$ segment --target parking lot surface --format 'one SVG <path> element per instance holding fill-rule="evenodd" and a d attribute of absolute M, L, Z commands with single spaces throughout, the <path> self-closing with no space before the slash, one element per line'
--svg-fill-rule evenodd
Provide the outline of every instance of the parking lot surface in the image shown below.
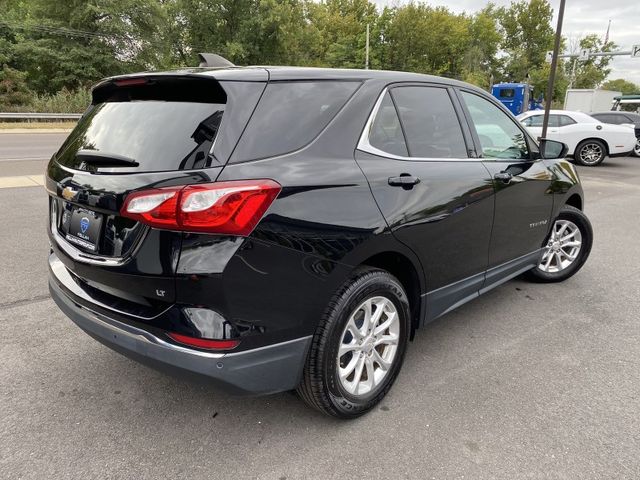
<path fill-rule="evenodd" d="M 0 329 L 0 479 L 66 479 L 245 478 L 268 479 L 330 478 L 511 479 L 636 479 L 640 477 L 640 225 L 640 158 L 607 159 L 601 167 L 580 170 L 586 193 L 586 211 L 594 224 L 595 240 L 591 258 L 581 272 L 564 284 L 538 285 L 515 279 L 420 330 L 410 347 L 403 369 L 394 387 L 378 409 L 355 421 L 345 422 L 321 416 L 289 393 L 259 398 L 240 398 L 156 372 L 116 354 L 85 335 L 57 309 L 47 294 L 46 196 L 41 186 L 0 189 Z"/>

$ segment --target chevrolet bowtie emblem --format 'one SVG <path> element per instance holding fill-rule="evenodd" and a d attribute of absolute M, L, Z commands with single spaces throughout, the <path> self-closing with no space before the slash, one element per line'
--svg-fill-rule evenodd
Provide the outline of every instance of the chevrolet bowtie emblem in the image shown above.
<path fill-rule="evenodd" d="M 73 189 L 72 188 L 67 186 L 62 191 L 62 196 L 65 200 L 70 201 L 74 199 L 78 193 L 78 191 Z"/>

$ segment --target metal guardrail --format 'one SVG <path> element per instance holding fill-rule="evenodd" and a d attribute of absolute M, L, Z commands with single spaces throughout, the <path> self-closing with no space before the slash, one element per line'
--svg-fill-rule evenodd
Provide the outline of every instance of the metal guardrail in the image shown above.
<path fill-rule="evenodd" d="M 81 118 L 82 114 L 64 113 L 4 113 L 0 112 L 0 120 L 6 119 L 19 120 L 77 120 Z"/>

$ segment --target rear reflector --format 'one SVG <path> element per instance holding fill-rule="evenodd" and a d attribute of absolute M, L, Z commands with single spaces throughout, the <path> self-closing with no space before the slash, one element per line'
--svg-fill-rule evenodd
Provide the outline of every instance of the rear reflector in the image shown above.
<path fill-rule="evenodd" d="M 281 186 L 273 180 L 257 180 L 233 181 L 154 189 L 136 192 L 128 195 L 120 211 L 122 216 L 131 218 L 156 228 L 176 230 L 246 236 L 250 234 L 281 190 Z"/>
<path fill-rule="evenodd" d="M 216 340 L 197 338 L 175 333 L 168 333 L 168 336 L 177 342 L 193 347 L 211 350 L 229 350 L 234 348 L 241 342 L 238 340 Z"/>

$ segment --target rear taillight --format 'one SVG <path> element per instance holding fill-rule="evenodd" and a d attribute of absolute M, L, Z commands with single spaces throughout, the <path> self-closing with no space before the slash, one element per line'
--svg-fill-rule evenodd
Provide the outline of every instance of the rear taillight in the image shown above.
<path fill-rule="evenodd" d="M 125 217 L 131 218 L 156 228 L 175 230 L 248 236 L 282 189 L 274 180 L 258 180 L 232 181 L 215 183 L 163 188 L 135 192 L 128 195 L 119 213 Z"/>
<path fill-rule="evenodd" d="M 234 348 L 241 342 L 238 340 L 217 340 L 198 338 L 175 333 L 168 333 L 168 336 L 175 341 L 179 343 L 193 347 L 210 350 L 229 350 Z"/>

